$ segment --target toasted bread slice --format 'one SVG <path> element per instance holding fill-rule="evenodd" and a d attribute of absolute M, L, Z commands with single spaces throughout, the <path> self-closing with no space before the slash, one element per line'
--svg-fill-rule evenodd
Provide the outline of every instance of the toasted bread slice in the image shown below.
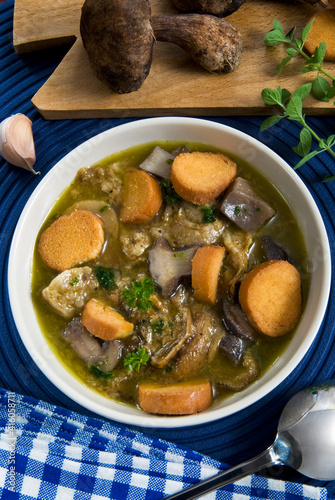
<path fill-rule="evenodd" d="M 82 313 L 81 322 L 91 334 L 104 340 L 112 340 L 126 337 L 132 333 L 134 326 L 133 324 L 125 320 L 122 315 L 108 306 L 95 299 L 90 299 L 86 304 Z"/>
<path fill-rule="evenodd" d="M 239 292 L 239 300 L 242 308 L 250 323 L 258 330 L 264 334 L 273 337 L 278 337 L 290 333 L 298 323 L 302 310 L 301 278 L 298 271 L 293 265 L 286 261 L 280 260 L 273 260 L 262 263 L 249 272 L 244 279 L 241 284 Z"/>
<path fill-rule="evenodd" d="M 104 242 L 104 236 L 103 225 L 101 219 L 90 211 L 84 210 L 76 210 L 68 214 L 63 215 L 50 225 L 42 234 L 38 243 L 38 250 L 44 262 L 51 268 L 61 272 L 72 267 L 97 258 L 101 252 Z"/>
<path fill-rule="evenodd" d="M 235 177 L 237 172 L 237 165 L 232 159 L 225 155 L 220 153 L 202 152 L 189 152 L 179 154 L 173 162 L 171 172 L 171 182 L 176 192 L 185 200 L 195 204 L 204 204 L 212 201 L 226 189 Z"/>
<path fill-rule="evenodd" d="M 192 414 L 203 411 L 210 406 L 212 398 L 211 384 L 208 380 L 204 379 L 178 383 L 170 385 L 164 385 L 144 382 L 139 384 L 139 404 L 144 411 L 157 414 L 176 415 L 183 415 Z"/>

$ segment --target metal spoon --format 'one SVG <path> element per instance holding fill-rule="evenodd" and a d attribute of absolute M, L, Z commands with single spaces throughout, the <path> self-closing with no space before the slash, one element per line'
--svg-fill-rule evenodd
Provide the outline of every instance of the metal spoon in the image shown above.
<path fill-rule="evenodd" d="M 278 464 L 287 465 L 307 476 L 318 480 L 329 481 L 335 479 L 335 380 L 331 380 L 324 383 L 301 391 L 291 398 L 284 408 L 279 421 L 277 435 L 273 444 L 266 450 L 254 458 L 189 487 L 179 493 L 169 496 L 165 500 L 193 500 L 198 497 L 265 468 Z"/>

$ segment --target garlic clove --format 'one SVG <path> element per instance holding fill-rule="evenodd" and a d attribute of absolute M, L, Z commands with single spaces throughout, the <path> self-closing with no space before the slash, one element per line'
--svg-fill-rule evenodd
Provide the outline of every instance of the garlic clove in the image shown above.
<path fill-rule="evenodd" d="M 24 114 L 18 113 L 7 118 L 0 123 L 0 155 L 11 164 L 28 170 L 36 174 L 36 173 L 33 167 L 36 161 L 35 147 L 32 130 L 32 121 L 26 116 Z"/>

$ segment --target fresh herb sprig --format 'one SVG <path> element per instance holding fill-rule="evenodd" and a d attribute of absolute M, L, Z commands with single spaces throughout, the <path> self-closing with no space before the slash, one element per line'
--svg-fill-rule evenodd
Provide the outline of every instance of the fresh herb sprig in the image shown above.
<path fill-rule="evenodd" d="M 150 358 L 150 357 L 145 348 L 140 348 L 135 352 L 131 353 L 127 353 L 124 359 L 123 363 L 128 372 L 130 372 L 133 370 L 139 372 L 140 368 L 144 365 L 146 365 Z"/>
<path fill-rule="evenodd" d="M 302 127 L 298 145 L 292 148 L 298 155 L 302 157 L 301 161 L 294 167 L 296 169 L 320 153 L 327 152 L 335 158 L 335 153 L 332 148 L 335 144 L 335 135 L 331 135 L 326 139 L 322 138 L 307 124 L 305 115 L 303 113 L 303 101 L 309 94 L 311 90 L 312 84 L 308 83 L 297 88 L 292 94 L 286 89 L 281 89 L 281 87 L 274 89 L 267 88 L 262 90 L 262 98 L 265 104 L 271 106 L 279 106 L 283 112 L 281 115 L 273 115 L 263 121 L 260 128 L 263 131 L 278 123 L 281 119 L 286 117 L 290 120 L 298 122 Z M 311 151 L 313 137 L 318 144 L 317 148 Z M 334 180 L 335 176 L 324 178 L 325 181 Z"/>
<path fill-rule="evenodd" d="M 130 288 L 125 287 L 123 291 L 123 299 L 129 306 L 133 307 L 137 307 L 141 311 L 146 311 L 152 307 L 153 303 L 150 299 L 151 295 L 154 293 L 155 289 L 154 283 L 152 279 L 148 278 L 144 278 L 142 281 L 134 280 Z"/>
<path fill-rule="evenodd" d="M 286 35 L 280 21 L 274 19 L 273 24 L 273 29 L 265 36 L 264 41 L 267 46 L 275 46 L 281 44 L 285 44 L 289 47 L 286 49 L 287 55 L 280 64 L 277 71 L 277 76 L 279 75 L 290 60 L 297 55 L 301 56 L 304 60 L 304 66 L 301 71 L 302 74 L 309 72 L 316 71 L 318 76 L 313 80 L 311 89 L 312 93 L 316 99 L 327 102 L 335 96 L 335 77 L 328 73 L 323 67 L 324 59 L 326 51 L 326 44 L 324 41 L 317 46 L 313 54 L 309 55 L 304 49 L 306 40 L 314 20 L 310 21 L 304 28 L 302 32 L 301 38 L 295 37 L 296 27 L 292 28 Z"/>

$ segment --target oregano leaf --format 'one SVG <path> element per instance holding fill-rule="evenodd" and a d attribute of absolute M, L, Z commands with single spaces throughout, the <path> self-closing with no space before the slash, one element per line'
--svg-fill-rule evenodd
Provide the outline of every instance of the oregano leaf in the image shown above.
<path fill-rule="evenodd" d="M 298 96 L 301 100 L 302 102 L 310 93 L 312 88 L 312 84 L 310 82 L 299 87 L 293 92 L 292 97 L 294 96 Z"/>
<path fill-rule="evenodd" d="M 327 175 L 327 177 L 326 175 L 322 181 L 323 182 L 329 182 L 335 180 L 335 176 Z"/>
<path fill-rule="evenodd" d="M 282 95 L 281 100 L 283 104 L 286 104 L 290 98 L 291 96 L 291 92 L 284 88 L 283 90 L 282 88 L 281 95 Z"/>
<path fill-rule="evenodd" d="M 321 66 L 323 63 L 326 50 L 326 42 L 321 42 L 319 46 L 317 46 L 313 54 L 310 58 L 310 61 L 313 63 Z"/>
<path fill-rule="evenodd" d="M 305 66 L 305 67 L 301 69 L 300 73 L 303 74 L 304 74 L 308 72 L 315 71 L 317 69 L 314 64 L 308 64 L 308 66 Z"/>
<path fill-rule="evenodd" d="M 276 75 L 279 76 L 288 62 L 292 59 L 293 56 L 291 55 L 289 55 L 284 58 L 284 59 L 280 64 L 278 67 Z"/>
<path fill-rule="evenodd" d="M 319 148 L 323 150 L 327 149 L 327 141 L 326 141 L 323 139 L 322 138 L 319 142 Z"/>
<path fill-rule="evenodd" d="M 288 55 L 292 56 L 292 57 L 297 54 L 297 50 L 295 48 L 289 47 L 286 51 Z"/>
<path fill-rule="evenodd" d="M 272 115 L 264 120 L 261 125 L 260 127 L 260 131 L 264 131 L 278 123 L 283 117 L 284 116 L 278 115 Z"/>
<path fill-rule="evenodd" d="M 294 44 L 297 48 L 299 51 L 300 49 L 301 48 L 303 44 L 302 40 L 301 40 L 297 38 L 297 39 L 294 40 Z"/>
<path fill-rule="evenodd" d="M 299 95 L 295 95 L 293 94 L 286 108 L 286 110 L 285 115 L 291 120 L 295 120 L 301 123 L 303 119 L 302 110 L 302 101 Z"/>
<path fill-rule="evenodd" d="M 335 86 L 331 87 L 329 87 L 327 95 L 328 98 L 330 99 L 334 97 L 335 97 Z"/>
<path fill-rule="evenodd" d="M 317 100 L 322 101 L 329 102 L 328 93 L 330 88 L 331 88 L 329 83 L 323 76 L 319 75 L 318 75 L 314 81 L 312 83 L 312 93 Z"/>
<path fill-rule="evenodd" d="M 296 31 L 296 27 L 294 27 L 287 33 L 286 38 L 286 40 L 292 41 L 294 37 Z"/>
<path fill-rule="evenodd" d="M 280 86 L 278 89 L 274 89 L 266 88 L 262 90 L 261 95 L 264 102 L 266 104 L 270 106 L 277 105 L 281 105 L 282 103 L 281 98 L 282 100 L 281 90 Z"/>
<path fill-rule="evenodd" d="M 279 44 L 285 42 L 285 40 L 281 35 L 281 34 L 274 30 L 272 31 L 271 31 L 264 37 L 264 41 L 267 46 L 274 46 Z"/>
<path fill-rule="evenodd" d="M 304 44 L 311 28 L 314 21 L 314 17 L 303 29 L 301 37 L 301 39 L 303 43 Z"/>
<path fill-rule="evenodd" d="M 284 35 L 284 31 L 281 23 L 275 18 L 273 20 L 273 28 L 276 30 L 281 31 Z"/>
<path fill-rule="evenodd" d="M 303 157 L 309 153 L 311 149 L 312 143 L 312 136 L 309 130 L 305 128 L 303 128 L 300 133 L 300 139 L 299 143 L 296 147 L 292 147 L 292 150 L 297 154 L 302 157 Z"/>
<path fill-rule="evenodd" d="M 314 150 L 314 151 L 310 153 L 303 158 L 302 159 L 297 165 L 295 165 L 294 169 L 297 169 L 302 165 L 307 162 L 312 158 L 322 152 L 323 151 L 318 150 Z"/>

